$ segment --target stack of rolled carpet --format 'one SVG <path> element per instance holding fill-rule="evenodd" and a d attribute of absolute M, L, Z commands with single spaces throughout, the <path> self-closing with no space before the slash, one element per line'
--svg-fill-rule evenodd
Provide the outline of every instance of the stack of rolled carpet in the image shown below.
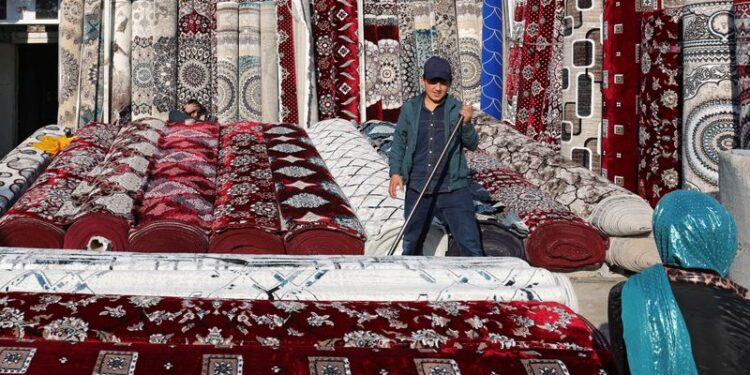
<path fill-rule="evenodd" d="M 503 164 L 514 170 L 544 193 L 596 227 L 610 238 L 610 244 L 607 256 L 607 263 L 632 271 L 639 271 L 660 262 L 651 234 L 651 217 L 654 211 L 645 200 L 623 188 L 614 184 L 590 171 L 562 158 L 560 154 L 519 133 L 502 122 L 480 113 L 474 120 L 480 135 L 480 143 L 479 148 L 495 157 Z"/>
<path fill-rule="evenodd" d="M 492 199 L 518 214 L 529 229 L 529 236 L 525 239 L 526 257 L 532 265 L 550 269 L 571 270 L 587 267 L 598 267 L 603 263 L 608 243 L 607 238 L 591 225 L 583 220 L 563 205 L 547 197 L 535 186 L 511 169 L 505 166 L 492 156 L 479 152 L 467 152 L 468 165 L 473 174 L 472 178 L 491 193 Z"/>
<path fill-rule="evenodd" d="M 61 211 L 61 207 L 71 200 L 71 195 L 76 188 L 91 180 L 90 172 L 103 161 L 119 130 L 118 126 L 99 123 L 92 123 L 78 130 L 75 140 L 57 155 L 44 172 L 26 192 L 0 220 L 0 243 L 4 246 L 38 248 L 63 248 L 66 227 L 74 221 L 72 217 Z"/>

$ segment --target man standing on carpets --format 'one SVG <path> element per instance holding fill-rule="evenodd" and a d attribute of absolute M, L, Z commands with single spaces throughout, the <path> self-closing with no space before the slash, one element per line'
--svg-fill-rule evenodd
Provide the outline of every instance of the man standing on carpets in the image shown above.
<path fill-rule="evenodd" d="M 421 81 L 424 89 L 423 93 L 409 100 L 403 105 L 394 135 L 390 157 L 390 179 L 389 194 L 395 199 L 398 190 L 406 190 L 405 216 L 412 210 L 433 166 L 437 161 L 460 116 L 464 116 L 464 124 L 459 136 L 450 147 L 443 162 L 439 165 L 434 178 L 414 214 L 412 220 L 405 231 L 403 243 L 403 255 L 420 255 L 426 234 L 435 215 L 445 222 L 459 246 L 462 256 L 482 256 L 481 241 L 475 217 L 472 194 L 469 188 L 468 169 L 463 149 L 476 150 L 478 145 L 478 134 L 471 121 L 473 110 L 470 105 L 463 104 L 448 93 L 452 80 L 450 62 L 434 55 L 426 61 Z"/>

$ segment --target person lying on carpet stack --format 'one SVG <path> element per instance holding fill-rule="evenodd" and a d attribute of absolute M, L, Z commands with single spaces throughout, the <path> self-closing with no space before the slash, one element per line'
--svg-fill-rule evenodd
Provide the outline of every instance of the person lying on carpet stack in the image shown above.
<path fill-rule="evenodd" d="M 174 109 L 169 112 L 169 122 L 179 122 L 194 123 L 195 121 L 216 122 L 216 118 L 208 113 L 207 109 L 198 101 L 195 99 L 189 99 L 181 109 Z"/>
<path fill-rule="evenodd" d="M 468 169 L 463 149 L 476 150 L 478 146 L 478 134 L 472 122 L 473 108 L 448 94 L 452 81 L 452 73 L 450 63 L 441 57 L 433 56 L 426 61 L 421 82 L 425 92 L 409 100 L 403 105 L 393 139 L 390 157 L 390 176 L 389 195 L 395 199 L 398 191 L 406 191 L 404 215 L 408 216 L 416 201 L 460 117 L 464 117 L 464 124 L 459 136 L 449 148 L 445 158 L 438 167 L 423 199 L 416 208 L 412 220 L 406 228 L 403 241 L 403 255 L 421 255 L 423 242 L 433 218 L 436 214 L 443 218 L 459 246 L 461 256 L 483 256 L 480 237 L 475 215 L 471 192 L 469 188 Z"/>

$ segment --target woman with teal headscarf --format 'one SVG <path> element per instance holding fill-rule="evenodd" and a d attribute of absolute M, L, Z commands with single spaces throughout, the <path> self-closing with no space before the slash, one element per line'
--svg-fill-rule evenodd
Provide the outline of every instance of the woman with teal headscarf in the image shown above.
<path fill-rule="evenodd" d="M 750 374 L 750 302 L 744 298 L 747 290 L 725 278 L 737 251 L 737 229 L 731 214 L 713 198 L 703 193 L 691 191 L 676 191 L 665 196 L 656 207 L 653 218 L 654 236 L 663 264 L 649 268 L 614 287 L 610 293 L 609 310 L 610 332 L 616 361 L 621 374 L 656 375 Z"/>

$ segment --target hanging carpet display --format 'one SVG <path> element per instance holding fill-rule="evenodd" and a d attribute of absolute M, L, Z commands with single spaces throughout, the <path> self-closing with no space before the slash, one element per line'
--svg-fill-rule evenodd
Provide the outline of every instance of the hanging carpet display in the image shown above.
<path fill-rule="evenodd" d="M 0 245 L 11 247 L 44 248 L 62 248 L 65 234 L 65 227 L 71 223 L 71 218 L 59 212 L 64 203 L 69 201 L 72 193 L 79 185 L 87 181 L 89 173 L 102 162 L 120 127 L 108 124 L 92 123 L 78 130 L 75 140 L 55 157 L 48 167 L 0 221 Z"/>
<path fill-rule="evenodd" d="M 309 254 L 337 254 L 360 255 L 364 253 L 365 230 L 357 218 L 344 193 L 335 180 L 304 130 L 292 124 L 263 124 L 264 135 L 276 189 L 283 225 L 286 230 L 284 241 L 287 253 L 294 255 Z"/>
<path fill-rule="evenodd" d="M 132 13 L 133 25 L 131 50 L 132 58 L 132 119 L 137 120 L 155 115 L 154 104 L 154 95 L 156 95 L 154 71 L 156 67 L 153 31 L 155 27 L 155 13 L 154 0 L 134 0 L 132 6 Z"/>
<path fill-rule="evenodd" d="M 0 217 L 4 214 L 27 189 L 31 186 L 52 160 L 53 156 L 33 145 L 46 136 L 60 137 L 64 135 L 64 131 L 60 126 L 54 125 L 48 125 L 37 130 L 17 147 L 3 157 L 0 161 Z"/>
<path fill-rule="evenodd" d="M 167 127 L 159 145 L 160 150 L 150 170 L 150 176 L 142 202 L 137 209 L 137 227 L 129 236 L 129 250 L 151 252 L 206 252 L 209 245 L 209 232 L 213 223 L 214 200 L 216 195 L 215 185 L 218 151 L 219 124 L 200 122 L 189 125 L 182 123 L 173 123 Z"/>
<path fill-rule="evenodd" d="M 74 221 L 66 233 L 64 247 L 68 249 L 77 249 L 125 251 L 129 249 L 128 233 L 135 220 L 135 204 L 142 196 L 152 158 L 158 150 L 158 143 L 165 125 L 162 121 L 154 119 L 144 119 L 123 125 L 101 164 L 89 172 L 88 177 L 71 193 L 71 199 L 63 204 L 58 214 L 68 217 Z"/>
<path fill-rule="evenodd" d="M 110 119 L 115 119 L 119 118 L 119 113 L 131 104 L 131 65 L 133 17 L 131 0 L 114 0 L 114 24 L 118 26 L 114 28 L 114 35 L 112 45 L 112 69 L 111 108 Z"/>
<path fill-rule="evenodd" d="M 504 51 L 503 46 L 503 23 L 502 0 L 486 0 L 483 5 L 482 42 L 481 67 L 481 99 L 480 106 L 482 110 L 489 115 L 497 119 L 502 119 L 503 117 L 503 62 Z"/>
<path fill-rule="evenodd" d="M 604 67 L 605 73 L 601 83 L 603 100 L 601 131 L 601 174 L 618 185 L 635 192 L 638 185 L 639 115 L 640 109 L 638 100 L 640 85 L 642 81 L 641 69 L 648 60 L 641 60 L 641 55 L 646 52 L 639 49 L 642 38 L 641 20 L 643 12 L 656 9 L 660 1 L 637 1 L 609 2 L 604 3 L 603 16 L 605 21 L 604 40 Z"/>
<path fill-rule="evenodd" d="M 177 95 L 179 103 L 185 103 L 191 99 L 197 100 L 207 108 L 211 108 L 213 104 L 212 99 L 212 91 L 214 76 L 214 66 L 212 40 L 215 36 L 216 14 L 216 3 L 211 0 L 180 0 L 179 4 L 178 35 L 178 48 Z"/>
<path fill-rule="evenodd" d="M 738 102 L 740 109 L 738 129 L 736 129 L 737 138 L 739 142 L 738 147 L 744 149 L 750 149 L 750 1 L 744 0 L 735 0 L 733 8 L 736 40 L 735 55 L 737 72 L 739 85 Z"/>
<path fill-rule="evenodd" d="M 99 95 L 101 90 L 100 83 L 100 65 L 105 63 L 100 57 L 102 45 L 102 20 L 103 4 L 102 0 L 85 0 L 84 3 L 83 31 L 81 45 L 81 65 L 80 86 L 78 116 L 78 122 L 77 126 L 83 126 L 98 119 L 100 120 L 101 103 Z"/>
<path fill-rule="evenodd" d="M 178 62 L 178 6 L 184 1 L 177 2 L 173 0 L 167 1 L 154 0 L 154 7 L 155 13 L 153 34 L 153 59 L 154 63 L 153 70 L 153 106 L 154 116 L 162 119 L 166 119 L 170 110 L 178 108 L 177 96 Z"/>
<path fill-rule="evenodd" d="M 217 30 L 216 34 L 217 42 L 217 86 L 216 100 L 217 110 L 216 115 L 220 123 L 231 123 L 238 120 L 238 103 L 239 97 L 238 93 L 239 83 L 238 69 L 239 51 L 239 4 L 235 1 L 222 1 L 217 4 Z"/>
<path fill-rule="evenodd" d="M 361 92 L 359 71 L 360 65 L 359 56 L 358 13 L 357 2 L 353 0 L 315 0 L 313 8 L 315 48 L 315 59 L 317 84 L 318 114 L 320 120 L 335 118 L 340 118 L 360 122 L 360 96 Z M 390 75 L 396 72 L 385 72 Z"/>
<path fill-rule="evenodd" d="M 70 128 L 76 128 L 78 124 L 78 107 L 81 67 L 81 41 L 83 32 L 84 0 L 62 0 L 60 6 L 60 26 L 59 49 L 60 73 L 58 96 L 58 125 Z"/>
<path fill-rule="evenodd" d="M 459 64 L 455 71 L 460 72 L 460 86 L 456 80 L 456 86 L 460 89 L 462 98 L 464 102 L 476 106 L 480 104 L 481 96 L 481 88 L 480 84 L 482 71 L 482 46 L 483 40 L 482 36 L 483 24 L 483 1 L 479 0 L 455 0 L 457 22 L 456 22 L 458 42 Z"/>
<path fill-rule="evenodd" d="M 718 191 L 718 170 L 719 152 L 732 149 L 735 138 L 735 120 L 738 116 L 732 97 L 733 75 L 731 60 L 734 50 L 735 39 L 731 11 L 732 1 L 694 2 L 683 7 L 682 58 L 683 67 L 682 98 L 682 154 L 683 180 L 685 188 L 707 192 Z"/>
<path fill-rule="evenodd" d="M 208 252 L 216 253 L 281 254 L 285 252 L 282 236 L 282 225 L 274 182 L 271 171 L 267 147 L 264 141 L 263 126 L 258 123 L 246 122 L 221 126 L 219 162 L 217 181 L 217 194 L 215 203 L 214 220 Z"/>
<path fill-rule="evenodd" d="M 393 122 L 397 121 L 403 101 L 401 90 L 400 55 L 398 10 L 396 0 L 377 1 L 373 0 L 365 0 L 364 5 L 365 86 L 366 112 L 367 119 L 378 119 Z"/>
<path fill-rule="evenodd" d="M 597 230 L 561 204 L 546 196 L 537 188 L 516 172 L 502 165 L 497 159 L 482 153 L 467 153 L 468 165 L 473 173 L 472 178 L 490 193 L 493 199 L 508 209 L 517 212 L 531 232 L 525 240 L 526 256 L 532 265 L 553 269 L 573 270 L 585 267 L 598 267 L 603 263 L 608 243 L 608 239 Z"/>
<path fill-rule="evenodd" d="M 294 22 L 292 6 L 292 0 L 281 0 L 275 2 L 276 6 L 278 40 L 276 54 L 280 63 L 277 67 L 277 73 L 279 77 L 279 95 L 278 99 L 280 108 L 278 121 L 299 124 L 297 80 L 295 40 L 294 29 Z M 338 53 L 344 53 L 346 49 L 340 49 Z M 357 45 L 353 42 L 355 38 L 349 45 Z"/>
<path fill-rule="evenodd" d="M 542 374 L 545 368 L 561 373 L 600 374 L 604 371 L 614 371 L 612 358 L 603 336 L 584 319 L 566 307 L 553 303 L 525 302 L 451 302 L 439 303 L 417 302 L 313 302 L 188 299 L 130 296 L 80 296 L 56 294 L 8 293 L 6 310 L 13 317 L 0 332 L 0 355 L 8 359 L 1 368 L 27 374 L 77 374 L 84 373 L 113 374 L 127 370 L 126 374 L 150 374 L 166 370 L 182 374 L 216 374 L 239 375 L 245 373 L 343 374 L 356 373 L 442 374 L 485 373 L 497 370 L 512 374 Z"/>
<path fill-rule="evenodd" d="M 678 8 L 660 10 L 644 13 L 642 25 L 643 33 L 641 44 L 642 58 L 640 80 L 641 84 L 639 100 L 641 104 L 638 115 L 639 135 L 638 193 L 655 207 L 661 197 L 679 188 L 681 175 L 681 117 L 682 75 L 680 45 L 680 37 L 682 33 L 682 10 Z"/>
<path fill-rule="evenodd" d="M 239 5 L 239 28 L 238 93 L 239 119 L 246 121 L 261 121 L 263 112 L 261 100 L 262 94 L 260 81 L 261 77 L 260 22 L 260 2 L 243 1 Z M 220 82 L 219 89 L 223 88 Z"/>

